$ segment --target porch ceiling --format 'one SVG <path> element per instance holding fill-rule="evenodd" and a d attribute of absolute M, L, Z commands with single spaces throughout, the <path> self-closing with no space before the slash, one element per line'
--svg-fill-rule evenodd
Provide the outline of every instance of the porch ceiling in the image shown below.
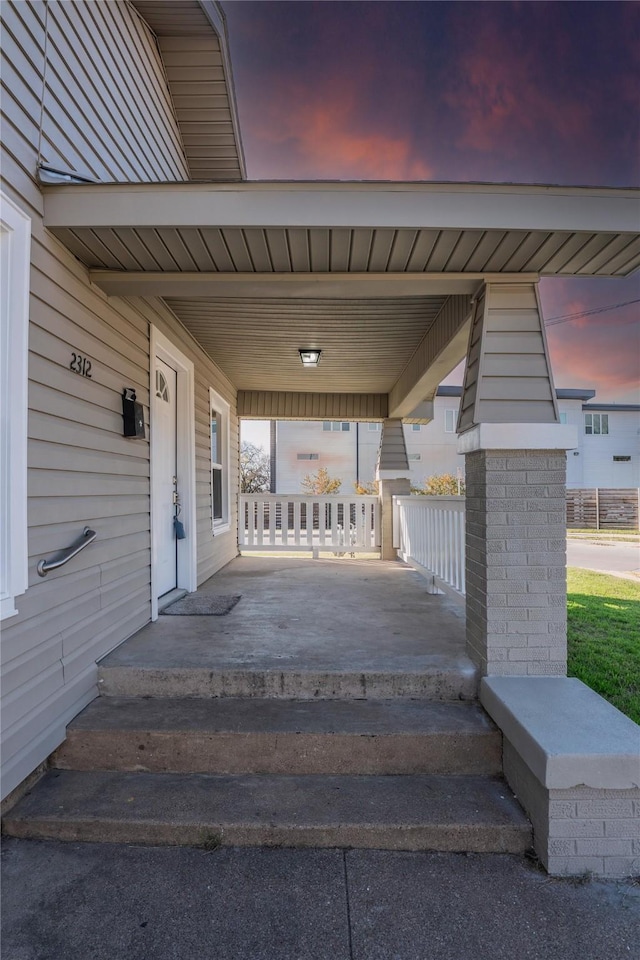
<path fill-rule="evenodd" d="M 443 296 L 387 299 L 285 299 L 167 299 L 167 303 L 208 354 L 216 361 L 238 389 L 249 390 L 345 393 L 386 393 L 390 391 L 425 334 L 433 324 L 447 298 Z M 323 351 L 318 368 L 302 368 L 297 348 L 316 347 Z"/>
<path fill-rule="evenodd" d="M 629 190 L 474 184 L 400 183 L 185 183 L 181 184 L 82 185 L 45 188 L 45 225 L 91 270 L 91 280 L 112 296 L 161 296 L 239 390 L 383 395 L 389 393 L 425 337 L 435 376 L 444 377 L 464 356 L 469 297 L 483 280 L 536 280 L 538 276 L 626 276 L 640 265 L 640 191 Z M 320 347 L 323 360 L 315 371 L 301 368 L 297 348 Z M 423 398 L 432 395 L 440 379 L 436 378 Z"/>

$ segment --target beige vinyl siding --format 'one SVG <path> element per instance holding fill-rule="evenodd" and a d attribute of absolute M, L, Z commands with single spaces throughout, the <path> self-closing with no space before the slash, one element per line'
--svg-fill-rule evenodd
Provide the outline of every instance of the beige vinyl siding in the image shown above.
<path fill-rule="evenodd" d="M 109 299 L 87 283 L 86 271 L 34 219 L 29 374 L 29 590 L 18 602 L 19 615 L 2 623 L 4 791 L 11 789 L 63 739 L 66 722 L 96 694 L 96 661 L 146 623 L 150 617 L 149 384 L 149 327 L 156 324 L 195 364 L 195 381 L 198 584 L 235 557 L 237 550 L 238 421 L 235 412 L 235 390 L 160 301 Z M 226 533 L 213 537 L 211 525 L 209 386 L 230 402 L 231 527 Z M 66 566 L 42 579 L 36 573 L 37 561 L 71 544 L 86 524 L 98 532 L 97 540 Z M 122 437 L 122 387 L 133 386 L 145 409 L 147 440 Z M 92 360 L 91 380 L 69 370 L 69 364 L 74 348 Z"/>
<path fill-rule="evenodd" d="M 39 144 L 44 162 L 101 181 L 167 181 L 188 179 L 188 170 L 159 52 L 152 33 L 127 1 L 48 3 L 3 1 L 3 137 L 9 150 L 29 177 L 34 177 Z M 44 88 L 41 144 L 38 130 Z M 48 36 L 45 43 L 45 19 Z"/>
<path fill-rule="evenodd" d="M 210 521 L 208 386 L 227 396 L 235 415 L 235 392 L 161 301 L 109 299 L 89 281 L 87 269 L 42 225 L 42 196 L 35 179 L 44 32 L 43 3 L 4 3 L 3 80 L 16 94 L 3 93 L 3 189 L 32 220 L 29 356 L 28 490 L 29 588 L 17 601 L 18 615 L 3 621 L 0 638 L 2 662 L 2 789 L 4 797 L 63 740 L 67 722 L 96 695 L 97 660 L 145 624 L 151 616 L 150 562 L 149 418 L 150 324 L 158 324 L 196 363 L 196 398 L 199 517 L 199 583 L 236 554 L 235 516 L 231 532 L 213 540 Z M 184 166 L 153 37 L 127 3 L 51 3 L 48 84 L 74 84 L 74 102 L 45 111 L 46 144 L 55 139 L 56 149 L 46 156 L 53 161 L 82 162 L 101 177 L 136 178 L 143 174 L 164 179 L 184 176 Z M 124 386 L 133 387 L 146 412 L 147 440 L 124 439 L 121 396 Z M 97 539 L 68 564 L 40 579 L 35 565 L 73 542 L 87 524 L 97 531 Z M 62 18 L 67 20 L 68 42 L 77 52 L 66 66 L 60 62 Z M 92 360 L 91 379 L 69 369 L 73 351 Z M 237 421 L 232 422 L 233 484 L 237 483 Z M 135 42 L 137 62 L 126 69 L 120 52 Z"/>
<path fill-rule="evenodd" d="M 148 321 L 125 305 L 117 311 L 87 280 L 86 271 L 43 228 L 40 219 L 33 219 L 30 321 L 28 462 L 29 590 L 17 603 L 19 614 L 2 624 L 3 696 L 3 792 L 11 789 L 63 739 L 65 723 L 96 693 L 96 661 L 150 618 L 149 443 L 123 438 L 121 396 L 123 385 L 133 386 L 148 410 Z M 36 573 L 38 559 L 49 557 L 75 540 L 86 524 L 97 530 L 97 540 L 68 565 L 42 579 Z M 92 360 L 90 380 L 68 369 L 74 350 Z"/>

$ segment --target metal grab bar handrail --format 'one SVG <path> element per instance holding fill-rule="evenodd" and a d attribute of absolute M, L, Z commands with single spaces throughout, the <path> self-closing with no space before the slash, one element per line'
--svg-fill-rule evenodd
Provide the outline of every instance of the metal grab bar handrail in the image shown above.
<path fill-rule="evenodd" d="M 97 533 L 85 525 L 82 535 L 67 549 L 58 553 L 50 560 L 41 559 L 37 565 L 37 572 L 40 577 L 45 577 L 47 573 L 51 570 L 57 569 L 65 564 L 78 554 L 87 546 L 95 540 Z"/>

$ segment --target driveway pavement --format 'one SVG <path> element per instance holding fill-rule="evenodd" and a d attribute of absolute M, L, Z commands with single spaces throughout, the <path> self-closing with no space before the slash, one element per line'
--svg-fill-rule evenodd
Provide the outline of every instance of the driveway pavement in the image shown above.
<path fill-rule="evenodd" d="M 365 851 L 222 848 L 212 852 L 197 849 L 7 840 L 3 846 L 2 956 L 8 960 L 515 960 L 619 960 L 638 957 L 640 921 L 640 885 L 619 881 L 564 881 L 551 879 L 523 859 L 507 855 L 408 853 Z"/>

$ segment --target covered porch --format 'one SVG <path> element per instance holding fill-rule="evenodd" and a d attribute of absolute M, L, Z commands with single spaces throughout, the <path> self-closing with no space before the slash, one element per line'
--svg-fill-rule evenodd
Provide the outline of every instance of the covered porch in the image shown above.
<path fill-rule="evenodd" d="M 196 596 L 229 595 L 242 597 L 235 607 L 225 616 L 159 616 L 101 662 L 101 690 L 107 695 L 115 684 L 121 695 L 232 697 L 383 699 L 399 697 L 426 697 L 445 700 L 474 699 L 477 694 L 477 670 L 466 655 L 463 607 L 445 597 L 428 593 L 428 582 L 404 562 L 345 558 L 316 559 L 240 556 L 199 588 Z"/>
<path fill-rule="evenodd" d="M 219 404 L 204 381 L 190 382 L 187 367 L 176 369 L 185 386 L 180 434 L 192 438 L 176 468 L 190 559 L 183 588 L 243 595 L 227 618 L 160 617 L 100 663 L 100 688 L 113 696 L 279 699 L 465 700 L 476 692 L 505 735 L 504 772 L 534 822 L 536 850 L 551 873 L 623 876 L 637 870 L 637 731 L 608 705 L 566 677 L 565 453 L 575 445 L 575 430 L 560 423 L 538 288 L 542 276 L 628 276 L 640 263 L 637 192 L 605 189 L 473 184 L 191 183 L 47 187 L 44 198 L 45 226 L 87 267 L 89 280 L 106 296 L 135 304 L 155 298 L 226 377 L 233 404 Z M 383 421 L 379 464 L 381 561 L 237 559 L 210 580 L 204 575 L 203 550 L 223 540 L 236 549 L 238 425 L 238 418 Z M 465 617 L 394 559 L 393 505 L 409 493 L 409 471 L 401 424 L 430 422 L 437 385 L 464 359 L 465 377 L 458 424 L 459 452 L 466 457 Z M 151 508 L 151 577 L 153 605 L 159 522 L 156 496 Z M 151 481 L 157 473 L 154 446 L 157 412 L 151 387 Z M 360 781 L 357 810 L 369 806 L 368 787 Z M 318 366 L 301 365 L 303 350 L 320 354 Z M 445 812 L 461 784 L 446 787 Z M 352 844 L 352 835 L 335 834 L 331 842 Z M 157 354 L 151 336 L 150 373 Z"/>

